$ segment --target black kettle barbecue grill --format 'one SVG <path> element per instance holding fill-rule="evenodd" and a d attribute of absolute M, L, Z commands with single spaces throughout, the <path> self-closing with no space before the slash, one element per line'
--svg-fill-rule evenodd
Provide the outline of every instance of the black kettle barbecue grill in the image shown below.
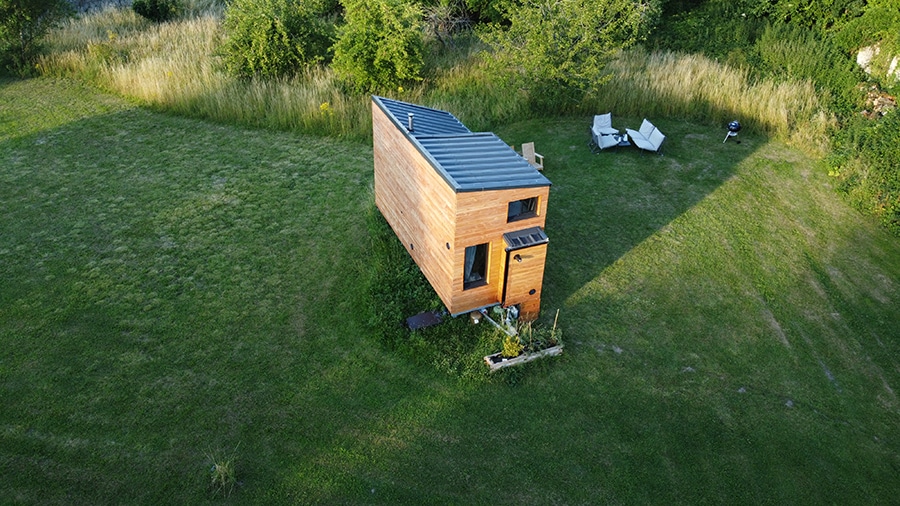
<path fill-rule="evenodd" d="M 736 136 L 741 129 L 741 124 L 736 120 L 728 123 L 728 132 L 723 142 L 724 143 L 729 139 L 727 138 Z"/>

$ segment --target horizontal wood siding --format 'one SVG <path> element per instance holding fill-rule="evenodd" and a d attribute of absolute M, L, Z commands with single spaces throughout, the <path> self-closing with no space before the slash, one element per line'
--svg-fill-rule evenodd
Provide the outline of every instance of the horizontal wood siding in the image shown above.
<path fill-rule="evenodd" d="M 505 244 L 502 237 L 504 233 L 536 226 L 544 227 L 546 216 L 549 187 L 538 187 L 476 192 L 457 193 L 457 208 L 455 237 L 452 279 L 452 302 L 447 308 L 454 314 L 502 302 L 506 260 Z M 463 283 L 465 247 L 489 243 L 489 253 L 486 286 L 464 290 Z M 507 223 L 508 203 L 515 201 L 534 197 L 538 198 L 538 216 Z"/>
<path fill-rule="evenodd" d="M 450 312 L 458 314 L 503 302 L 506 256 L 503 234 L 545 224 L 549 187 L 524 188 L 456 193 L 398 126 L 373 102 L 374 183 L 376 205 Z M 467 290 L 463 288 L 464 261 L 466 247 L 489 243 L 486 285 Z M 507 223 L 509 202 L 538 197 L 538 216 Z M 540 280 L 530 279 L 538 293 L 527 302 L 535 312 L 539 309 Z M 543 272 L 543 263 L 538 274 L 531 276 L 539 278 Z"/>
<path fill-rule="evenodd" d="M 454 220 L 456 215 L 456 194 L 426 159 L 377 105 L 373 102 L 374 183 L 376 205 L 446 306 L 452 311 L 454 290 L 452 283 L 456 274 L 453 265 L 455 258 Z"/>

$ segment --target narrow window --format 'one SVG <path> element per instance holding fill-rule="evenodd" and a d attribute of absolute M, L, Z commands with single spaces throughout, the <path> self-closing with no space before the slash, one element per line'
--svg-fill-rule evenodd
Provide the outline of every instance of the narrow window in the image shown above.
<path fill-rule="evenodd" d="M 485 285 L 487 282 L 486 274 L 488 251 L 488 244 L 486 243 L 467 247 L 465 251 L 464 280 L 464 289 L 469 289 Z"/>
<path fill-rule="evenodd" d="M 508 222 L 512 222 L 537 216 L 537 197 L 533 197 L 526 199 L 510 202 L 508 206 Z"/>

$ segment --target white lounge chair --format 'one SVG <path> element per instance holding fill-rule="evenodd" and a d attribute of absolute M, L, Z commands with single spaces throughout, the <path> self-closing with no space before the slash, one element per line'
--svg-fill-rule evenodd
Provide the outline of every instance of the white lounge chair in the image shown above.
<path fill-rule="evenodd" d="M 611 113 L 607 113 L 600 115 L 595 115 L 591 129 L 591 141 L 590 146 L 593 152 L 595 148 L 601 150 L 606 148 L 615 146 L 619 144 L 618 136 L 620 132 L 611 126 Z"/>
<path fill-rule="evenodd" d="M 522 143 L 522 156 L 534 167 L 539 171 L 543 170 L 544 165 L 543 164 L 544 157 L 540 154 L 535 152 L 535 146 L 533 141 L 528 143 Z"/>
<path fill-rule="evenodd" d="M 628 135 L 636 146 L 641 149 L 647 151 L 658 152 L 660 147 L 665 139 L 665 136 L 651 123 L 645 118 L 639 130 L 625 129 Z"/>
<path fill-rule="evenodd" d="M 592 131 L 595 132 L 599 135 L 614 135 L 619 133 L 619 131 L 611 126 L 611 113 L 607 113 L 600 115 L 595 115 L 592 127 Z"/>

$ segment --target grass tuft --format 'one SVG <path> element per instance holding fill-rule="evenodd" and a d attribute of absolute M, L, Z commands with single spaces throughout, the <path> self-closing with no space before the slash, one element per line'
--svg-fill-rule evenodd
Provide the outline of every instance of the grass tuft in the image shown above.
<path fill-rule="evenodd" d="M 237 478 L 236 463 L 236 456 L 237 446 L 233 451 L 225 455 L 219 455 L 212 453 L 207 454 L 207 458 L 211 462 L 211 466 L 209 470 L 209 489 L 214 496 L 230 497 L 238 482 Z"/>

